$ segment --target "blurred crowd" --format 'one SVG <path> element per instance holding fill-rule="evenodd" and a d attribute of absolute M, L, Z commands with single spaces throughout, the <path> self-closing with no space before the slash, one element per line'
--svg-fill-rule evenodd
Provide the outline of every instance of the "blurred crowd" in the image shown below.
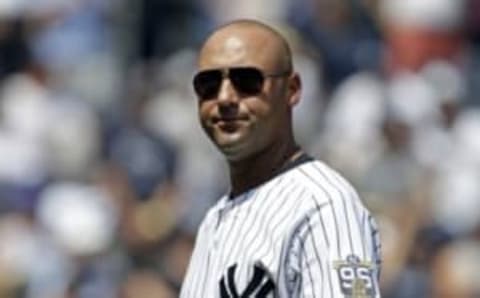
<path fill-rule="evenodd" d="M 351 180 L 379 222 L 382 238 L 383 262 L 381 286 L 384 298 L 428 297 L 450 298 L 480 298 L 480 0 L 153 0 L 0 0 L 0 298 L 164 298 L 177 297 L 195 238 L 196 230 L 207 208 L 229 188 L 225 162 L 197 125 L 196 104 L 191 85 L 199 43 L 215 26 L 238 17 L 264 20 L 281 31 L 293 46 L 295 66 L 303 78 L 302 102 L 295 108 L 295 129 L 299 143 L 312 155 L 327 162 Z"/>

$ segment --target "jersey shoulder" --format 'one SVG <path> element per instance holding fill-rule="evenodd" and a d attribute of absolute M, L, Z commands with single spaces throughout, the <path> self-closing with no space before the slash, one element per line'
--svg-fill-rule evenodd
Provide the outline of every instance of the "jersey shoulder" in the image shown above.
<path fill-rule="evenodd" d="M 313 160 L 299 166 L 293 171 L 291 173 L 293 178 L 297 184 L 304 188 L 308 198 L 306 205 L 314 205 L 316 206 L 344 204 L 348 205 L 353 204 L 359 206 L 364 206 L 353 186 L 338 172 L 323 162 L 318 160 Z"/>

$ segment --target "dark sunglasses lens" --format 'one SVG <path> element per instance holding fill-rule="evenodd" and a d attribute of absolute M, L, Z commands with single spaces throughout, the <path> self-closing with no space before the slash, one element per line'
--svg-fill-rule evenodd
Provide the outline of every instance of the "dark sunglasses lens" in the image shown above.
<path fill-rule="evenodd" d="M 258 69 L 252 68 L 234 68 L 229 71 L 230 79 L 236 90 L 238 92 L 245 95 L 255 95 L 261 92 L 264 82 L 264 78 L 262 74 Z"/>
<path fill-rule="evenodd" d="M 222 80 L 222 75 L 221 71 L 217 70 L 212 70 L 208 71 L 204 71 L 199 73 L 195 76 L 193 81 L 194 89 L 198 97 L 203 100 L 207 99 L 211 99 L 215 97 L 219 90 Z"/>

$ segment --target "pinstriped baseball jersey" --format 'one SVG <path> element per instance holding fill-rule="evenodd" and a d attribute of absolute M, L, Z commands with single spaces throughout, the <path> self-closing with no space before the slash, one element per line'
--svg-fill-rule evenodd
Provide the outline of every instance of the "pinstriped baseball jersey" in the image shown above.
<path fill-rule="evenodd" d="M 210 210 L 200 227 L 195 247 L 181 291 L 180 298 L 279 297 L 380 297 L 378 282 L 380 267 L 379 235 L 374 221 L 352 187 L 337 173 L 322 162 L 304 156 L 295 163 L 268 181 L 234 198 L 225 196 Z"/>

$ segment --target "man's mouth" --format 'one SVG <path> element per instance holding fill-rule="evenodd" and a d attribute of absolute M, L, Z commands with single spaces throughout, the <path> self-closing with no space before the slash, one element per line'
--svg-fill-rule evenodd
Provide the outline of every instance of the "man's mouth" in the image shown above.
<path fill-rule="evenodd" d="M 235 132 L 246 119 L 245 118 L 237 117 L 217 117 L 212 120 L 212 123 L 216 126 L 223 131 L 228 132 Z"/>
<path fill-rule="evenodd" d="M 212 120 L 213 124 L 217 124 L 232 123 L 243 121 L 247 120 L 246 119 L 245 117 L 234 117 L 222 116 L 220 117 L 214 117 Z"/>

